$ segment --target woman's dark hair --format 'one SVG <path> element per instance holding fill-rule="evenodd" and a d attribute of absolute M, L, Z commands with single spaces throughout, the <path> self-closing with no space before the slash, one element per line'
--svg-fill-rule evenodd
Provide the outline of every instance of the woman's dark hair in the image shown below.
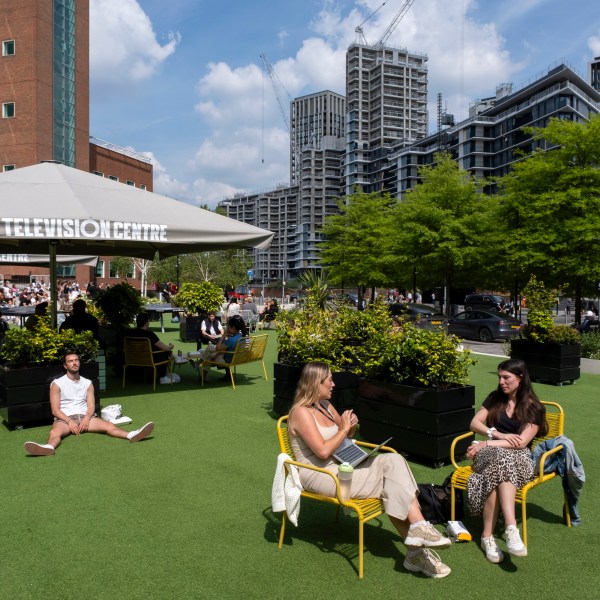
<path fill-rule="evenodd" d="M 502 362 L 498 365 L 497 371 L 507 371 L 520 378 L 520 383 L 516 393 L 515 409 L 512 418 L 520 423 L 519 434 L 529 423 L 536 424 L 539 428 L 536 438 L 546 435 L 548 428 L 545 416 L 545 408 L 533 390 L 529 373 L 525 362 L 519 359 L 510 359 Z M 491 394 L 493 403 L 488 412 L 487 425 L 494 426 L 498 424 L 501 412 L 506 410 L 508 399 L 499 384 L 497 389 Z"/>
<path fill-rule="evenodd" d="M 243 337 L 248 337 L 248 331 L 245 323 L 243 319 L 240 315 L 235 315 L 230 317 L 227 322 L 228 326 L 234 327 L 236 329 L 241 332 Z"/>

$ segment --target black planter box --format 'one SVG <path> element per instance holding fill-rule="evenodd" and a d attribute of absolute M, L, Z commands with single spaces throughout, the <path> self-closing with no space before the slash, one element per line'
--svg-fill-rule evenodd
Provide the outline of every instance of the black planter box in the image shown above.
<path fill-rule="evenodd" d="M 201 341 L 201 326 L 203 319 L 198 316 L 190 316 L 180 315 L 180 339 L 183 341 Z"/>
<path fill-rule="evenodd" d="M 296 389 L 303 367 L 287 365 L 282 363 L 274 363 L 274 387 L 273 410 L 276 414 L 282 415 L 287 414 L 292 406 Z M 359 378 L 352 372 L 338 372 L 333 374 L 334 387 L 331 402 L 338 412 L 350 409 L 357 410 L 359 402 L 358 386 Z"/>
<path fill-rule="evenodd" d="M 64 371 L 61 364 L 52 366 L 11 369 L 4 367 L 0 368 L 0 415 L 9 427 L 29 425 L 51 424 L 53 420 L 49 399 L 49 384 L 51 380 L 62 375 Z M 98 377 L 99 371 L 98 363 L 94 362 L 81 365 L 81 375 L 91 380 L 94 386 L 96 403 L 96 413 L 100 412 L 99 381 Z"/>
<path fill-rule="evenodd" d="M 511 340 L 511 358 L 517 358 L 523 360 L 527 365 L 532 380 L 541 381 L 557 384 L 561 384 L 566 381 L 572 382 L 580 378 L 580 354 L 581 348 L 580 344 L 561 344 L 532 342 L 528 340 Z"/>
<path fill-rule="evenodd" d="M 399 451 L 432 461 L 437 464 L 442 463 L 450 457 L 450 446 L 455 437 L 470 430 L 469 425 L 474 415 L 475 394 L 473 385 L 445 390 L 436 390 L 362 379 L 359 384 L 360 436 L 369 441 L 378 443 L 393 435 L 389 445 Z M 457 447 L 457 454 L 465 453 L 470 441 L 466 440 Z"/>

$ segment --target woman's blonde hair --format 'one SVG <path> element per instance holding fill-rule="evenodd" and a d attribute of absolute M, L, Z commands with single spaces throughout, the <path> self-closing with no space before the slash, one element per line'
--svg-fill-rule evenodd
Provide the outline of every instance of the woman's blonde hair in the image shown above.
<path fill-rule="evenodd" d="M 330 370 L 329 366 L 321 362 L 314 361 L 306 364 L 303 369 L 300 378 L 296 391 L 294 402 L 290 411 L 290 415 L 294 409 L 300 406 L 310 406 L 318 402 L 319 398 L 319 385 L 325 381 L 330 374 Z"/>

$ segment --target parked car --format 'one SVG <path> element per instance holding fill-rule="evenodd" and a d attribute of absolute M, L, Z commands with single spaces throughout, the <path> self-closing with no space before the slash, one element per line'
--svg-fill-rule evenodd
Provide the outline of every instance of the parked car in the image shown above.
<path fill-rule="evenodd" d="M 440 313 L 436 313 L 434 308 L 428 305 L 413 303 L 393 303 L 389 305 L 389 310 L 392 316 L 402 317 L 413 322 L 419 327 L 427 329 L 432 329 L 440 327 L 446 328 L 448 320 L 446 316 Z"/>
<path fill-rule="evenodd" d="M 354 307 L 358 307 L 358 296 L 354 294 L 346 293 L 339 293 L 341 294 L 336 294 L 332 296 L 328 297 L 328 301 L 330 301 L 335 304 L 339 304 L 343 303 Z"/>
<path fill-rule="evenodd" d="M 496 339 L 508 339 L 519 334 L 524 325 L 521 321 L 513 317 L 493 311 L 474 310 L 470 310 L 459 313 L 448 321 L 448 332 L 463 338 L 477 339 L 483 342 L 491 342 Z"/>
<path fill-rule="evenodd" d="M 470 310 L 477 309 L 501 311 L 505 305 L 504 299 L 500 296 L 489 294 L 470 294 L 465 297 L 464 306 L 465 310 Z"/>

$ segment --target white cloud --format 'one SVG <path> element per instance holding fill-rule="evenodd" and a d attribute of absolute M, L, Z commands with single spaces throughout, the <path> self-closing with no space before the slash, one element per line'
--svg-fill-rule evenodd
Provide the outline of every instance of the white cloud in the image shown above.
<path fill-rule="evenodd" d="M 151 77 L 158 72 L 164 62 L 175 50 L 180 38 L 178 33 L 169 33 L 166 41 L 162 46 L 158 41 L 150 20 L 136 0 L 90 0 L 90 70 L 92 85 L 105 93 L 111 89 L 128 87 L 133 83 L 138 83 Z"/>
<path fill-rule="evenodd" d="M 590 37 L 588 40 L 588 46 L 595 57 L 596 57 L 600 56 L 600 34 Z"/>
<path fill-rule="evenodd" d="M 151 160 L 153 165 L 153 191 L 160 194 L 173 198 L 184 200 L 189 200 L 189 184 L 179 181 L 168 174 L 166 168 L 163 166 L 152 152 L 142 152 L 142 154 Z"/>

